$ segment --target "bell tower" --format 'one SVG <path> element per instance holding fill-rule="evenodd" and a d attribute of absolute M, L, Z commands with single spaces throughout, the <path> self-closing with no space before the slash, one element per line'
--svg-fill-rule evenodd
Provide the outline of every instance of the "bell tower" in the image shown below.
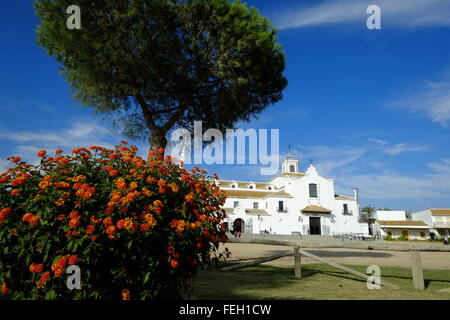
<path fill-rule="evenodd" d="M 290 153 L 289 153 L 285 160 L 283 161 L 282 166 L 282 173 L 298 173 L 299 171 L 299 162 L 298 160 L 293 158 Z"/>

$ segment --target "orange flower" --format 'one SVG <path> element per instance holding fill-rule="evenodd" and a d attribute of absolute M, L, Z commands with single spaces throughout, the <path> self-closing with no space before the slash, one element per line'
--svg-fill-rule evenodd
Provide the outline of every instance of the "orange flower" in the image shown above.
<path fill-rule="evenodd" d="M 9 290 L 6 283 L 3 283 L 2 286 L 1 290 L 3 294 L 7 294 L 8 290 Z"/>
<path fill-rule="evenodd" d="M 64 205 L 65 202 L 64 199 L 57 199 L 59 200 L 55 201 L 55 203 L 57 206 L 61 206 Z"/>
<path fill-rule="evenodd" d="M 130 293 L 129 289 L 126 288 L 122 290 L 122 300 L 130 300 Z"/>
<path fill-rule="evenodd" d="M 54 184 L 56 188 L 68 188 L 70 187 L 69 183 L 65 182 L 55 182 Z"/>
<path fill-rule="evenodd" d="M 126 188 L 127 185 L 124 179 L 122 178 L 118 178 L 115 182 L 118 189 L 122 190 Z"/>
<path fill-rule="evenodd" d="M 65 270 L 64 267 L 57 267 L 56 269 L 55 267 L 54 274 L 57 277 L 59 277 L 63 275 Z"/>
<path fill-rule="evenodd" d="M 57 149 L 55 152 L 55 154 L 59 154 L 63 152 L 63 150 L 61 149 Z"/>
<path fill-rule="evenodd" d="M 134 181 L 130 183 L 130 189 L 134 190 L 134 188 L 135 190 L 138 186 L 137 182 Z"/>
<path fill-rule="evenodd" d="M 14 163 L 16 163 L 20 161 L 22 159 L 19 157 L 14 157 L 11 161 Z"/>
<path fill-rule="evenodd" d="M 171 259 L 170 263 L 172 268 L 174 268 L 174 269 L 178 267 L 179 263 L 178 260 L 174 259 Z"/>
<path fill-rule="evenodd" d="M 23 215 L 22 220 L 23 222 L 27 222 L 31 224 L 32 228 L 33 227 L 40 221 L 40 217 L 31 213 L 27 213 Z"/>
<path fill-rule="evenodd" d="M 95 226 L 93 225 L 88 225 L 86 229 L 86 234 L 90 234 L 89 235 L 93 234 L 95 230 Z"/>
<path fill-rule="evenodd" d="M 39 273 L 41 272 L 43 268 L 43 264 L 38 264 L 32 263 L 30 267 L 29 268 L 30 272 L 35 273 Z"/>
<path fill-rule="evenodd" d="M 153 205 L 158 207 L 162 207 L 165 205 L 159 200 L 155 200 L 153 203 Z"/>
<path fill-rule="evenodd" d="M 68 261 L 69 265 L 76 265 L 78 262 L 78 256 L 76 255 L 72 255 L 70 256 Z"/>
<path fill-rule="evenodd" d="M 112 176 L 117 176 L 118 175 L 118 171 L 114 169 L 110 170 L 109 171 L 109 175 Z"/>
<path fill-rule="evenodd" d="M 69 222 L 69 226 L 73 228 L 77 228 L 80 224 L 80 220 L 78 219 L 71 219 Z"/>
<path fill-rule="evenodd" d="M 170 222 L 170 226 L 173 228 L 176 228 L 178 224 L 178 221 L 174 219 Z"/>
<path fill-rule="evenodd" d="M 17 196 L 20 192 L 20 190 L 18 189 L 13 189 L 9 194 L 13 196 Z"/>
<path fill-rule="evenodd" d="M 38 157 L 44 157 L 46 155 L 46 151 L 44 150 L 39 150 L 37 154 Z"/>
<path fill-rule="evenodd" d="M 173 246 L 172 245 L 167 248 L 167 253 L 171 255 L 175 252 L 175 250 Z"/>
<path fill-rule="evenodd" d="M 5 216 L 9 214 L 12 210 L 10 207 L 5 207 L 7 208 L 3 208 L 0 212 L 0 215 L 5 215 Z"/>
<path fill-rule="evenodd" d="M 47 271 L 46 273 L 45 271 L 41 277 L 41 281 L 45 281 L 44 282 L 49 280 L 51 275 L 50 276 L 50 272 Z"/>
<path fill-rule="evenodd" d="M 133 222 L 131 218 L 126 218 L 124 224 L 124 228 L 130 230 L 132 228 L 133 224 Z"/>
<path fill-rule="evenodd" d="M 65 255 L 59 259 L 52 265 L 51 269 L 54 273 L 56 277 L 62 276 L 63 275 L 65 270 L 64 268 L 67 264 L 68 261 L 67 261 L 70 255 Z"/>
<path fill-rule="evenodd" d="M 108 226 L 112 225 L 113 223 L 113 222 L 112 218 L 108 217 L 108 218 L 103 219 L 103 224 L 105 228 Z"/>
<path fill-rule="evenodd" d="M 116 232 L 116 227 L 113 225 L 111 225 L 107 227 L 106 232 L 109 235 L 114 235 Z"/>
<path fill-rule="evenodd" d="M 57 219 L 60 221 L 64 220 L 65 219 L 65 215 L 64 214 L 60 214 L 60 216 L 59 214 Z"/>
<path fill-rule="evenodd" d="M 124 229 L 125 227 L 124 228 L 125 222 L 126 221 L 122 219 L 118 221 L 117 224 L 117 228 L 120 229 Z"/>
<path fill-rule="evenodd" d="M 152 193 L 151 192 L 148 188 L 144 187 L 142 189 L 143 194 L 148 197 L 152 196 Z"/>
<path fill-rule="evenodd" d="M 144 218 L 146 221 L 146 222 L 149 226 L 150 227 L 154 227 L 157 223 L 153 216 L 150 214 L 146 214 L 145 213 Z"/>
<path fill-rule="evenodd" d="M 71 220 L 72 219 L 79 219 L 80 217 L 80 215 L 78 211 L 72 211 L 69 216 Z"/>
<path fill-rule="evenodd" d="M 44 287 L 46 283 L 50 278 L 51 277 L 50 272 L 46 271 L 48 272 L 43 273 L 43 274 L 40 279 L 37 283 L 37 287 L 40 288 Z"/>
<path fill-rule="evenodd" d="M 175 183 L 171 183 L 173 184 L 170 184 L 170 186 L 172 190 L 172 192 L 177 193 L 179 190 L 178 184 L 177 186 Z"/>

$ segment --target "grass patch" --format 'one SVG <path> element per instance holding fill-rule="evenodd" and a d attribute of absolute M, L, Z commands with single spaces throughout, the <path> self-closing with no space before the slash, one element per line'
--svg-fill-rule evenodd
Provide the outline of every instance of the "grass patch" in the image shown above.
<path fill-rule="evenodd" d="M 383 280 L 399 285 L 401 289 L 394 289 L 383 287 L 378 290 L 368 290 L 365 280 L 324 264 L 308 264 L 302 266 L 303 279 L 295 279 L 293 268 L 274 267 L 262 264 L 257 266 L 226 272 L 221 271 L 217 268 L 209 270 L 202 270 L 194 283 L 193 299 L 250 299 L 325 300 L 333 299 L 354 300 L 397 300 L 424 299 L 428 300 L 435 299 L 450 299 L 450 291 L 446 292 L 438 291 L 450 287 L 450 270 L 434 270 L 430 269 L 424 270 L 424 274 L 426 290 L 422 291 L 413 288 L 413 283 L 410 269 L 398 267 L 381 267 L 381 276 Z M 366 267 L 362 266 L 346 265 L 363 273 L 367 272 Z M 231 262 L 221 266 L 231 265 Z"/>

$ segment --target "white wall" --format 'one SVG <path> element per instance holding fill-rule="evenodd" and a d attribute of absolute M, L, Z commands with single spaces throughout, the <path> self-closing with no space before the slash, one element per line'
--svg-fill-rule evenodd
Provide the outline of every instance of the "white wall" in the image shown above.
<path fill-rule="evenodd" d="M 416 221 L 422 221 L 426 223 L 429 227 L 433 227 L 431 211 L 428 209 L 426 210 L 420 211 L 412 213 L 411 214 L 411 220 Z"/>
<path fill-rule="evenodd" d="M 406 212 L 404 211 L 391 211 L 377 210 L 374 215 L 375 219 L 383 221 L 384 220 L 402 221 L 406 221 Z"/>
<path fill-rule="evenodd" d="M 425 229 L 418 229 L 406 228 L 402 229 L 396 228 L 380 228 L 380 233 L 382 237 L 384 237 L 388 236 L 388 232 L 390 231 L 392 235 L 390 236 L 394 239 L 400 238 L 402 235 L 402 231 L 404 230 L 408 231 L 408 239 L 411 240 L 426 240 L 430 238 L 429 230 Z M 420 237 L 420 232 L 425 232 L 425 238 Z"/>

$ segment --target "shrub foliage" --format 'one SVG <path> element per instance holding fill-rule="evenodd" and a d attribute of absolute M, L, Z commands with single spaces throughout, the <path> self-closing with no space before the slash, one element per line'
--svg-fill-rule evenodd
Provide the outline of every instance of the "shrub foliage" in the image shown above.
<path fill-rule="evenodd" d="M 223 205 L 226 198 L 205 171 L 196 167 L 188 171 L 163 154 L 164 150 L 149 154 L 149 161 L 144 161 L 137 153 L 137 148 L 123 142 L 113 150 L 97 146 L 73 149 L 71 155 L 64 155 L 57 149 L 54 156 L 48 156 L 46 150 L 39 151 L 40 165 L 33 165 L 22 162 L 19 157 L 7 158 L 16 165 L 0 175 L 0 282 L 2 293 L 12 299 L 140 299 L 180 298 L 183 292 L 192 289 L 191 282 L 200 267 L 209 263 L 220 242 L 226 242 Z M 67 289 L 67 266 L 77 264 L 81 271 L 81 289 Z"/>

